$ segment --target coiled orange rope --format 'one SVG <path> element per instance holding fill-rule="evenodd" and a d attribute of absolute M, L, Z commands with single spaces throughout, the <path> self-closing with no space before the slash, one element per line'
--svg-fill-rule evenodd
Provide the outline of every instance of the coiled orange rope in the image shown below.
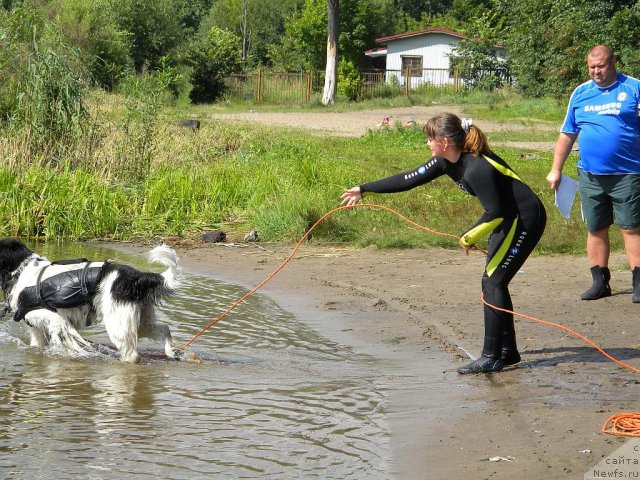
<path fill-rule="evenodd" d="M 605 433 L 620 436 L 640 437 L 640 413 L 634 413 L 631 412 L 627 413 L 617 413 L 608 418 L 602 426 L 602 432 Z"/>
<path fill-rule="evenodd" d="M 279 266 L 254 288 L 240 298 L 184 344 L 183 348 L 187 347 L 244 301 L 255 293 L 280 272 L 293 257 L 301 245 L 316 227 L 326 219 L 338 211 L 356 208 L 367 208 L 386 211 L 395 215 L 410 225 L 429 233 L 458 240 L 458 236 L 434 230 L 416 223 L 398 212 L 385 206 L 376 204 L 356 204 L 349 206 L 340 206 L 331 210 L 318 219 L 296 244 L 291 252 Z M 487 302 L 482 295 L 482 302 L 490 308 L 560 329 L 578 338 L 596 350 L 604 356 L 619 366 L 635 373 L 640 373 L 640 369 L 627 364 L 615 358 L 594 342 L 568 327 L 514 311 L 498 307 Z M 615 435 L 628 436 L 640 436 L 640 413 L 620 413 L 611 416 L 602 426 L 602 432 Z M 488 254 L 485 250 L 475 247 L 478 251 Z"/>

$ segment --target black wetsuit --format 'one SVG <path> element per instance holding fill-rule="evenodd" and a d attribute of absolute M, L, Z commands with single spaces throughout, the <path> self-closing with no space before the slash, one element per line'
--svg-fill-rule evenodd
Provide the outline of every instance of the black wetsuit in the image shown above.
<path fill-rule="evenodd" d="M 413 170 L 361 185 L 361 192 L 390 193 L 405 191 L 427 183 L 446 174 L 463 190 L 477 197 L 485 211 L 476 224 L 461 236 L 460 244 L 470 246 L 489 234 L 489 248 L 485 271 L 482 280 L 482 291 L 487 302 L 500 308 L 514 310 L 508 288 L 509 283 L 528 257 L 542 236 L 546 223 L 546 213 L 543 204 L 528 186 L 522 182 L 506 163 L 495 154 L 477 157 L 470 153 L 463 153 L 455 164 L 443 158 L 435 157 Z M 513 315 L 485 306 L 485 335 L 483 355 L 492 358 L 500 358 L 505 352 L 517 352 Z"/>

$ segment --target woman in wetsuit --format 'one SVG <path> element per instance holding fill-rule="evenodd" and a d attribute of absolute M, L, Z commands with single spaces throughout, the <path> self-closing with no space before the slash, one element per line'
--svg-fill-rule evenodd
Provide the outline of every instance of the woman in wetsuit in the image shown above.
<path fill-rule="evenodd" d="M 502 159 L 490 150 L 484 133 L 468 119 L 462 120 L 454 114 L 444 113 L 430 119 L 424 128 L 433 157 L 416 169 L 345 190 L 341 197 L 343 205 L 353 205 L 359 202 L 365 192 L 390 193 L 405 191 L 427 183 L 443 175 L 449 176 L 458 186 L 471 195 L 476 196 L 484 209 L 484 213 L 474 225 L 462 235 L 459 242 L 466 253 L 479 240 L 489 235 L 489 245 L 488 256 L 482 280 L 482 292 L 487 303 L 511 311 L 513 307 L 508 287 L 509 283 L 528 257 L 542 236 L 546 223 L 546 213 L 542 202 Z M 513 315 L 484 305 L 484 319 L 485 333 L 482 354 L 478 359 L 458 369 L 461 374 L 500 371 L 505 365 L 514 365 L 521 360 L 516 341 Z"/>

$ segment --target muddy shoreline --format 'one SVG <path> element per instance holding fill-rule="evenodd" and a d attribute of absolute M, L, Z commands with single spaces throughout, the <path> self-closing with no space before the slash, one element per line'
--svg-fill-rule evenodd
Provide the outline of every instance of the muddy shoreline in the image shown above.
<path fill-rule="evenodd" d="M 518 366 L 493 375 L 459 376 L 454 369 L 480 351 L 483 332 L 479 282 L 485 258 L 479 255 L 465 256 L 461 251 L 438 249 L 380 250 L 304 245 L 282 271 L 260 291 L 329 338 L 373 357 L 380 366 L 381 380 L 389 393 L 388 415 L 394 461 L 391 474 L 398 479 L 441 479 L 583 478 L 584 473 L 623 444 L 627 439 L 599 433 L 602 423 L 615 412 L 640 410 L 638 375 L 617 366 L 565 331 L 520 318 L 515 321 L 523 362 Z M 579 294 L 591 282 L 586 258 L 578 256 L 539 256 L 531 258 L 511 284 L 515 310 L 572 328 L 604 347 L 613 356 L 636 367 L 640 366 L 638 306 L 631 302 L 631 276 L 624 257 L 616 253 L 611 262 L 613 296 L 593 302 L 579 301 Z M 175 245 L 185 270 L 253 289 L 288 256 L 293 246 L 268 244 Z M 145 245 L 117 244 L 114 249 L 138 254 L 148 249 Z"/>

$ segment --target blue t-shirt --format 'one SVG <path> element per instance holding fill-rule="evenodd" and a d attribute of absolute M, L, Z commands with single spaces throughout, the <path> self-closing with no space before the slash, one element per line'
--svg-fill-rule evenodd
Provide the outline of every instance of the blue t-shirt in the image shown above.
<path fill-rule="evenodd" d="M 640 174 L 640 80 L 618 73 L 616 83 L 603 89 L 591 80 L 577 87 L 571 96 L 561 132 L 579 135 L 578 140 L 580 149 L 578 167 L 593 174 Z"/>

